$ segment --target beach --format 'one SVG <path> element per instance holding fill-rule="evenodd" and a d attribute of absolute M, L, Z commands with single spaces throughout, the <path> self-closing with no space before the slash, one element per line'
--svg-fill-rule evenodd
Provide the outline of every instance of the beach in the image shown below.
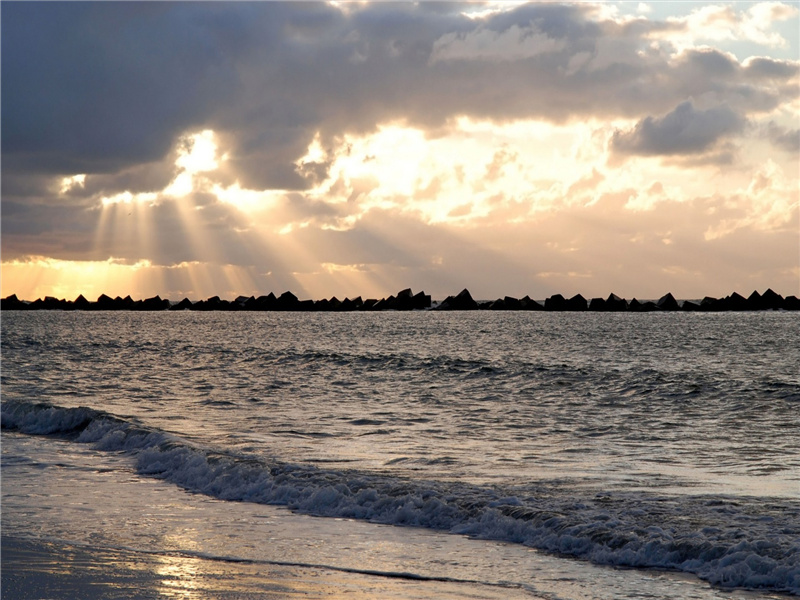
<path fill-rule="evenodd" d="M 504 587 L 494 590 L 470 583 L 417 581 L 412 578 L 353 573 L 332 568 L 217 562 L 189 556 L 154 557 L 146 554 L 124 550 L 94 550 L 51 542 L 47 543 L 3 537 L 3 595 L 7 598 L 32 599 L 55 598 L 90 599 L 125 598 L 258 598 L 264 600 L 284 598 L 387 598 L 392 599 L 437 598 L 449 599 L 470 598 L 535 598 L 539 596 Z"/>
<path fill-rule="evenodd" d="M 416 529 L 402 529 L 292 514 L 284 509 L 248 503 L 230 504 L 194 494 L 151 479 L 139 478 L 117 462 L 82 448 L 76 453 L 60 447 L 50 458 L 53 463 L 39 462 L 38 469 L 14 468 L 20 457 L 44 442 L 5 433 L 3 448 L 3 491 L 2 586 L 4 598 L 292 598 L 532 598 L 540 597 L 515 583 L 485 582 L 470 579 L 469 555 L 474 555 L 473 541 Z M 453 563 L 450 577 L 412 570 L 422 554 L 434 563 Z M 523 560 L 535 554 L 530 550 L 488 543 L 483 544 L 486 553 L 508 552 L 508 560 Z M 249 542 L 237 548 L 237 535 L 248 535 Z M 78 532 L 71 531 L 78 521 L 91 528 Z"/>
<path fill-rule="evenodd" d="M 636 598 L 645 590 L 653 598 L 781 598 L 777 595 L 708 589 L 700 580 L 677 573 L 622 570 L 566 560 L 516 545 L 475 540 L 414 528 L 399 528 L 346 520 L 317 518 L 294 514 L 283 508 L 246 503 L 225 503 L 147 478 L 139 478 L 119 461 L 86 448 L 46 450 L 44 440 L 6 433 L 3 438 L 2 597 L 21 599 L 180 598 L 192 599 L 229 598 L 328 598 L 453 599 Z M 35 451 L 40 459 L 35 469 L 20 467 L 20 458 Z M 83 524 L 83 530 L 75 532 L 75 523 Z"/>

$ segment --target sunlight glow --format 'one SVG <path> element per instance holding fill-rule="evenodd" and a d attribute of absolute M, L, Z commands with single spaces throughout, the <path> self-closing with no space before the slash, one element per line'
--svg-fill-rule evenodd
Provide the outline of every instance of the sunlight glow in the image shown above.
<path fill-rule="evenodd" d="M 322 146 L 319 132 L 317 132 L 314 138 L 307 148 L 307 152 L 298 162 L 299 165 L 311 163 L 320 163 L 327 159 L 327 154 Z"/>
<path fill-rule="evenodd" d="M 513 10 L 519 6 L 527 3 L 529 0 L 490 0 L 485 2 L 477 3 L 460 14 L 472 20 L 482 20 L 497 14 Z"/>
<path fill-rule="evenodd" d="M 371 297 L 377 298 L 386 297 L 392 289 L 392 283 L 380 277 L 376 271 L 375 265 L 363 264 L 346 265 L 324 262 L 319 265 L 319 269 L 311 272 L 298 272 L 294 275 L 315 298 L 329 298 L 333 295 L 330 290 L 340 290 L 341 295 L 336 297 L 341 301 L 347 298 L 354 298 L 359 295 L 364 299 Z"/>
<path fill-rule="evenodd" d="M 168 266 L 154 264 L 148 260 L 140 260 L 132 264 L 113 256 L 105 261 L 72 260 L 62 260 L 39 256 L 33 256 L 22 259 L 2 262 L 2 296 L 13 293 L 26 300 L 49 297 L 72 300 L 82 294 L 87 300 L 94 301 L 103 293 L 112 297 L 131 295 L 136 300 L 158 295 L 177 301 L 185 297 L 195 300 L 204 299 L 214 295 L 227 295 L 230 299 L 242 294 L 259 294 L 264 292 L 257 282 L 257 271 L 252 267 L 236 265 L 222 265 L 199 261 L 185 262 Z"/>
<path fill-rule="evenodd" d="M 706 209 L 726 216 L 704 232 L 705 241 L 719 240 L 742 228 L 784 230 L 799 213 L 798 190 L 791 188 L 797 173 L 773 162 L 757 167 L 766 137 L 741 151 L 753 167 L 727 173 L 723 180 L 714 165 L 694 167 L 707 176 L 686 178 L 684 164 L 654 156 L 614 156 L 610 142 L 615 133 L 634 129 L 636 120 L 590 120 L 557 124 L 535 120 L 498 123 L 461 116 L 452 119 L 434 135 L 400 122 L 385 123 L 366 135 L 347 134 L 324 142 L 319 132 L 309 142 L 305 154 L 294 162 L 299 173 L 317 184 L 309 190 L 247 189 L 220 169 L 225 156 L 212 130 L 182 135 L 172 156 L 176 170 L 173 180 L 162 190 L 134 193 L 128 190 L 99 199 L 100 210 L 93 256 L 102 256 L 103 247 L 123 248 L 126 257 L 158 257 L 164 240 L 158 232 L 163 215 L 172 215 L 192 263 L 158 266 L 142 260 L 131 265 L 117 259 L 55 263 L 23 261 L 30 275 L 25 281 L 15 275 L 23 263 L 3 263 L 3 273 L 13 290 L 29 297 L 125 292 L 144 270 L 151 274 L 142 289 L 165 289 L 196 299 L 221 294 L 258 293 L 270 281 L 291 282 L 296 293 L 306 290 L 323 298 L 331 290 L 388 295 L 393 291 L 385 264 L 335 263 L 326 250 L 306 244 L 322 231 L 345 233 L 369 221 L 370 232 L 385 240 L 393 240 L 393 230 L 377 231 L 372 214 L 389 215 L 440 227 L 474 245 L 472 229 L 531 227 L 552 229 L 540 242 L 551 256 L 573 257 L 586 250 L 580 236 L 571 234 L 576 221 L 558 220 L 559 212 L 590 210 L 600 220 L 611 211 L 646 217 L 661 208 L 712 195 L 720 200 Z M 223 246 L 216 232 L 222 223 L 239 247 L 237 256 L 253 256 L 251 265 L 268 258 L 267 269 L 230 264 L 231 248 Z M 637 247 L 657 243 L 663 248 L 677 246 L 675 236 L 666 229 L 645 237 L 634 229 L 624 238 Z M 591 271 L 574 267 L 561 270 L 543 269 L 535 278 L 555 283 L 588 278 Z M 789 129 L 792 121 L 777 109 L 754 122 L 754 127 Z M 480 242 L 488 250 L 510 261 L 516 260 L 500 240 Z M 62 179 L 62 194 L 87 183 L 84 174 Z M 552 247 L 549 240 L 557 234 L 573 241 Z M 392 242 L 402 250 L 408 243 L 400 237 Z M 268 276 L 273 270 L 284 273 L 281 281 Z M 431 263 L 436 258 L 426 254 L 419 259 Z M 292 264 L 281 272 L 280 264 Z"/>
<path fill-rule="evenodd" d="M 127 191 L 102 199 L 102 205 L 154 205 L 166 197 L 177 203 L 183 225 L 196 251 L 207 260 L 220 253 L 209 245 L 203 231 L 205 220 L 194 214 L 209 205 L 193 200 L 193 193 L 202 192 L 239 211 L 246 220 L 232 226 L 235 232 L 278 233 L 283 237 L 312 226 L 322 230 L 345 231 L 353 229 L 372 210 L 395 211 L 431 224 L 442 223 L 460 227 L 476 227 L 489 220 L 521 225 L 540 214 L 572 206 L 591 206 L 610 196 L 623 198 L 622 208 L 632 211 L 652 210 L 657 203 L 702 195 L 710 188 L 707 179 L 697 178 L 665 189 L 661 182 L 673 181 L 684 167 L 652 157 L 633 157 L 614 165 L 614 179 L 608 179 L 609 139 L 618 131 L 628 131 L 637 124 L 632 120 L 600 121 L 558 124 L 532 120 L 497 123 L 460 116 L 434 137 L 402 123 L 386 123 L 367 136 L 344 135 L 326 149 L 318 132 L 309 143 L 305 154 L 295 162 L 300 173 L 306 165 L 327 165 L 327 177 L 307 192 L 246 189 L 239 182 L 223 183 L 219 173 L 217 137 L 211 129 L 181 137 L 174 163 L 179 170 L 172 182 L 162 191 L 134 194 Z M 134 221 L 121 221 L 118 212 L 113 227 L 130 236 L 130 224 L 146 229 L 145 220 L 153 215 L 133 212 Z M 725 183 L 745 189 L 750 181 L 745 173 L 736 182 L 733 177 Z M 311 219 L 308 212 L 314 206 L 326 209 Z M 108 229 L 108 218 L 104 215 L 100 222 Z"/>
<path fill-rule="evenodd" d="M 360 138 L 346 136 L 337 152 L 336 160 L 331 169 L 330 178 L 334 181 L 341 178 L 357 185 L 351 190 L 356 196 L 340 197 L 341 202 L 354 199 L 358 194 L 370 192 L 359 189 L 359 183 L 368 186 L 372 183 L 379 183 L 383 194 L 413 195 L 415 183 L 424 164 L 434 158 L 421 130 L 394 125 L 379 127 L 377 134 Z"/>
<path fill-rule="evenodd" d="M 589 203 L 596 201 L 596 194 L 574 197 L 572 185 L 605 164 L 608 158 L 607 141 L 617 127 L 631 127 L 633 123 L 625 121 L 610 123 L 591 122 L 557 125 L 540 121 L 521 121 L 502 124 L 460 117 L 451 122 L 447 131 L 433 138 L 426 137 L 423 131 L 398 124 L 387 124 L 367 136 L 345 136 L 331 152 L 329 176 L 308 194 L 321 201 L 346 207 L 346 213 L 324 227 L 341 230 L 352 228 L 365 213 L 372 209 L 397 210 L 421 217 L 429 223 L 470 224 L 495 214 L 505 214 L 506 222 L 522 222 L 537 212 L 570 202 Z M 606 184 L 599 178 L 597 190 L 585 190 L 599 193 Z M 303 161 L 311 161 L 311 145 Z"/>
<path fill-rule="evenodd" d="M 72 176 L 63 178 L 61 183 L 60 192 L 62 195 L 66 193 L 75 187 L 79 187 L 83 188 L 85 186 L 86 174 L 77 174 Z"/>
<path fill-rule="evenodd" d="M 187 172 L 183 172 L 178 174 L 175 178 L 163 191 L 164 195 L 180 198 L 188 195 L 194 190 L 194 179 L 191 173 Z"/>
<path fill-rule="evenodd" d="M 219 164 L 216 157 L 217 151 L 216 134 L 211 130 L 205 130 L 201 132 L 185 136 L 181 140 L 179 150 L 179 155 L 175 163 L 180 168 L 191 174 L 208 171 L 212 171 L 218 168 Z"/>
<path fill-rule="evenodd" d="M 283 190 L 265 190 L 261 191 L 248 189 L 243 189 L 238 181 L 227 187 L 223 187 L 216 183 L 211 190 L 214 195 L 222 202 L 230 205 L 248 214 L 253 214 L 271 209 L 285 196 L 287 192 Z"/>
<path fill-rule="evenodd" d="M 178 155 L 175 164 L 180 170 L 173 181 L 163 190 L 163 194 L 175 197 L 183 197 L 200 188 L 204 187 L 202 178 L 198 179 L 197 174 L 216 170 L 220 166 L 216 158 L 217 150 L 216 136 L 212 130 L 204 130 L 203 132 L 183 136 L 179 142 Z"/>
<path fill-rule="evenodd" d="M 89 300 L 95 300 L 101 293 L 121 295 L 127 295 L 132 287 L 140 286 L 144 280 L 151 281 L 151 261 L 143 260 L 130 264 L 113 257 L 103 261 L 76 261 L 62 260 L 39 256 L 2 263 L 2 287 L 6 290 L 13 290 L 20 298 L 33 299 L 49 296 L 73 300 L 81 293 Z"/>
<path fill-rule="evenodd" d="M 116 204 L 133 204 L 144 203 L 152 205 L 158 199 L 158 194 L 150 192 L 133 194 L 129 191 L 125 191 L 109 197 L 104 197 L 100 200 L 104 208 L 105 207 Z"/>
<path fill-rule="evenodd" d="M 728 200 L 726 209 L 739 208 L 743 216 L 721 220 L 715 225 L 707 229 L 704 235 L 706 240 L 718 239 L 744 227 L 751 227 L 761 230 L 778 230 L 789 227 L 795 231 L 800 213 L 800 191 L 795 180 L 790 180 L 776 163 L 770 159 L 755 173 L 746 190 L 740 190 Z"/>

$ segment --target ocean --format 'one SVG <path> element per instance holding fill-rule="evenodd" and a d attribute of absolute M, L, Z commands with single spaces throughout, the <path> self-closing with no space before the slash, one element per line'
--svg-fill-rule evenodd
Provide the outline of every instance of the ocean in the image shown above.
<path fill-rule="evenodd" d="M 426 598 L 771 598 L 800 595 L 800 317 L 795 313 L 587 313 L 497 312 L 263 313 L 3 311 L 2 318 L 2 598 L 281 598 L 285 597 Z"/>

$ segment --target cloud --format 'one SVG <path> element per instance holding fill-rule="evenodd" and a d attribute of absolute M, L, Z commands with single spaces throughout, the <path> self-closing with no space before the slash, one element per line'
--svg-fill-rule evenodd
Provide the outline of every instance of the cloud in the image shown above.
<path fill-rule="evenodd" d="M 58 3 L 49 5 L 19 4 L 5 10 L 2 45 L 2 75 L 4 88 L 15 92 L 3 94 L 4 129 L 2 143 L 4 159 L 13 167 L 37 171 L 68 173 L 112 172 L 134 164 L 158 159 L 168 152 L 175 138 L 184 130 L 201 121 L 213 106 L 229 101 L 236 88 L 228 47 L 215 48 L 206 37 L 201 17 L 213 17 L 213 8 L 202 14 L 165 5 L 145 4 L 126 5 Z"/>
<path fill-rule="evenodd" d="M 763 2 L 754 5 L 744 11 L 737 11 L 734 5 L 715 4 L 700 6 L 686 16 L 668 18 L 667 23 L 670 27 L 654 29 L 650 35 L 657 38 L 663 37 L 680 47 L 689 47 L 701 42 L 717 42 L 741 40 L 769 47 L 788 47 L 788 42 L 781 34 L 771 29 L 775 23 L 795 18 L 799 12 L 798 7 L 778 2 Z"/>
<path fill-rule="evenodd" d="M 741 131 L 745 121 L 728 107 L 724 105 L 703 110 L 696 109 L 692 101 L 688 100 L 682 103 L 669 113 L 659 118 L 649 116 L 638 122 L 634 128 L 628 131 L 617 131 L 610 140 L 613 151 L 621 154 L 650 156 L 691 155 L 704 153 L 726 136 Z"/>
<path fill-rule="evenodd" d="M 310 291 L 312 271 L 339 277 L 354 271 L 387 281 L 413 274 L 427 285 L 467 285 L 480 264 L 497 286 L 514 283 L 523 294 L 541 282 L 534 273 L 594 273 L 598 279 L 626 261 L 623 251 L 604 249 L 605 263 L 593 256 L 598 247 L 636 238 L 653 261 L 661 260 L 666 233 L 654 213 L 669 224 L 672 253 L 688 248 L 678 232 L 685 226 L 693 251 L 701 252 L 704 233 L 726 220 L 713 242 L 720 247 L 738 235 L 782 252 L 784 232 L 759 228 L 750 206 L 765 208 L 770 198 L 743 181 L 763 159 L 761 149 L 785 170 L 788 190 L 798 175 L 786 166 L 797 149 L 796 107 L 800 62 L 763 55 L 742 60 L 718 47 L 694 47 L 697 40 L 749 39 L 770 51 L 778 45 L 774 24 L 797 18 L 795 7 L 780 4 L 702 9 L 684 18 L 664 20 L 640 5 L 637 16 L 621 17 L 612 5 L 534 3 L 479 12 L 474 5 L 454 3 L 11 3 L 3 5 L 2 66 L 2 248 L 4 260 L 36 255 L 65 260 L 108 261 L 109 256 L 166 270 L 179 265 L 237 265 L 289 285 L 297 271 Z M 178 161 L 188 138 L 212 130 L 218 148 L 209 170 L 191 173 Z M 713 198 L 739 207 L 726 216 L 697 200 L 678 207 L 675 198 Z M 687 256 L 667 255 L 670 266 L 687 265 Z M 647 194 L 653 181 L 664 181 L 663 194 Z M 325 271 L 320 263 L 365 267 Z M 574 231 L 585 233 L 584 245 L 571 243 Z M 659 156 L 661 161 L 622 160 L 634 156 Z M 627 204 L 648 208 L 634 217 Z M 779 204 L 782 214 L 793 214 L 793 205 Z"/>
<path fill-rule="evenodd" d="M 261 3 L 240 5 L 194 4 L 16 4 L 5 7 L 2 62 L 4 131 L 2 141 L 4 169 L 66 175 L 112 173 L 164 159 L 184 132 L 208 127 L 230 140 L 230 170 L 248 187 L 299 189 L 310 186 L 320 173 L 298 172 L 295 163 L 318 132 L 325 144 L 344 132 L 362 133 L 395 119 L 431 128 L 461 114 L 503 120 L 534 117 L 560 121 L 590 115 L 640 116 L 647 111 L 662 111 L 689 97 L 711 92 L 738 110 L 749 110 L 765 93 L 775 102 L 788 95 L 767 80 L 741 81 L 741 66 L 734 61 L 697 64 L 706 54 L 686 55 L 695 62 L 688 86 L 686 62 L 671 63 L 669 54 L 649 52 L 646 32 L 608 20 L 600 21 L 590 5 L 526 5 L 479 19 L 465 17 L 458 3 L 422 10 L 409 5 L 371 4 L 341 10 L 325 4 Z M 796 68 L 786 64 L 784 78 L 796 75 Z M 361 57 L 357 65 L 351 61 L 355 51 Z"/>
<path fill-rule="evenodd" d="M 263 3 L 224 5 L 210 3 L 134 4 L 15 3 L 5 8 L 2 62 L 4 127 L 2 145 L 4 171 L 62 175 L 115 173 L 165 159 L 185 132 L 211 128 L 228 141 L 230 174 L 250 188 L 306 189 L 322 177 L 326 164 L 299 172 L 295 163 L 318 133 L 323 146 L 345 133 L 365 134 L 385 122 L 402 121 L 430 130 L 460 115 L 504 121 L 531 117 L 560 122 L 592 116 L 637 118 L 667 110 L 690 97 L 712 94 L 736 111 L 765 110 L 789 98 L 796 92 L 779 84 L 797 74 L 797 64 L 772 65 L 771 79 L 744 76 L 768 65 L 754 62 L 743 72 L 739 62 L 707 53 L 688 54 L 676 62 L 668 51 L 651 49 L 650 33 L 665 24 L 644 19 L 626 25 L 590 5 L 531 4 L 477 18 L 464 16 L 464 6 L 452 2 L 435 7 L 377 3 L 340 8 L 322 3 Z"/>
<path fill-rule="evenodd" d="M 790 83 L 800 75 L 800 62 L 796 61 L 777 60 L 766 57 L 750 57 L 743 62 L 744 72 L 747 77 L 755 80 L 762 79 L 773 79 Z"/>
<path fill-rule="evenodd" d="M 487 165 L 484 177 L 485 180 L 492 181 L 499 179 L 503 174 L 503 170 L 505 166 L 514 163 L 518 157 L 515 153 L 510 152 L 504 148 L 495 152 L 491 163 Z"/>
<path fill-rule="evenodd" d="M 777 147 L 784 151 L 795 154 L 800 153 L 800 128 L 793 129 L 780 126 L 771 121 L 767 128 L 767 135 L 769 140 Z"/>
<path fill-rule="evenodd" d="M 479 60 L 496 61 L 529 59 L 544 54 L 556 52 L 564 49 L 567 43 L 563 40 L 555 39 L 540 31 L 536 26 L 521 27 L 516 24 L 501 32 L 480 28 L 465 34 L 447 33 L 434 42 L 430 60 L 432 64 L 440 61 L 459 60 Z"/>
<path fill-rule="evenodd" d="M 767 231 L 786 229 L 792 229 L 792 225 L 796 225 L 800 208 L 800 190 L 794 181 L 789 180 L 781 168 L 770 159 L 754 173 L 746 190 L 742 190 L 728 196 L 719 208 L 716 221 L 708 227 L 704 234 L 705 239 L 712 240 L 727 236 L 738 230 L 745 228 Z"/>
<path fill-rule="evenodd" d="M 795 294 L 796 236 L 799 203 L 794 178 L 770 162 L 753 172 L 746 183 L 728 192 L 685 198 L 685 186 L 659 184 L 644 188 L 618 188 L 596 169 L 574 180 L 573 193 L 591 195 L 592 202 L 564 203 L 553 209 L 532 213 L 523 198 L 501 197 L 490 214 L 457 222 L 427 223 L 394 207 L 370 208 L 346 230 L 332 230 L 320 215 L 324 209 L 335 215 L 336 208 L 295 191 L 275 199 L 267 210 L 276 226 L 287 221 L 309 223 L 281 234 L 252 228 L 248 217 L 232 205 L 192 196 L 184 199 L 196 221 L 188 228 L 178 201 L 151 204 L 107 206 L 108 227 L 99 229 L 99 236 L 64 234 L 74 230 L 75 212 L 65 210 L 53 216 L 48 235 L 29 235 L 20 249 L 28 252 L 5 260 L 36 254 L 102 264 L 109 256 L 93 247 L 93 240 L 114 248 L 114 262 L 127 265 L 148 264 L 162 278 L 163 286 L 142 288 L 174 299 L 206 297 L 229 290 L 227 296 L 290 289 L 306 297 L 394 294 L 397 281 L 441 298 L 467 285 L 481 299 L 503 294 L 543 298 L 553 293 L 597 295 L 619 294 L 658 297 L 668 290 L 678 295 L 730 293 L 731 289 L 772 288 Z M 223 275 L 234 266 L 247 283 L 238 286 Z M 130 294 L 122 285 L 107 290 L 95 282 L 93 291 Z M 149 238 L 140 239 L 136 224 L 148 224 Z M 646 210 L 625 208 L 634 199 L 646 205 Z M 83 216 L 101 217 L 96 210 Z M 34 210 L 28 217 L 39 223 Z"/>
<path fill-rule="evenodd" d="M 744 15 L 739 26 L 742 36 L 746 39 L 766 46 L 781 47 L 789 46 L 787 40 L 778 33 L 769 31 L 773 23 L 788 20 L 797 16 L 800 12 L 797 7 L 779 2 L 763 2 L 750 7 Z"/>

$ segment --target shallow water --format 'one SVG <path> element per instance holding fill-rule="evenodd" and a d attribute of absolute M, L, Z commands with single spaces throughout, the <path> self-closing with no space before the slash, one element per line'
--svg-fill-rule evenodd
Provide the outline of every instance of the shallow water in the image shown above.
<path fill-rule="evenodd" d="M 17 493 L 8 469 L 34 472 L 38 455 L 51 445 L 92 451 L 92 460 L 118 459 L 109 472 L 130 472 L 137 491 L 145 480 L 202 493 L 221 515 L 239 500 L 288 506 L 293 512 L 417 527 L 439 538 L 464 540 L 461 536 L 499 540 L 529 554 L 536 548 L 559 554 L 554 569 L 569 573 L 573 556 L 594 564 L 677 569 L 723 586 L 800 593 L 800 321 L 794 313 L 706 314 L 401 313 L 311 314 L 273 313 L 7 313 L 2 314 L 3 470 L 3 525 L 35 518 L 40 509 L 8 516 L 8 494 Z M 566 577 L 583 591 L 570 596 L 568 583 L 547 591 L 557 597 L 623 597 L 643 584 L 620 577 L 608 591 L 573 574 Z M 39 449 L 6 456 L 10 430 L 46 435 Z M 495 553 L 481 553 L 465 568 L 483 582 L 504 563 Z M 71 513 L 58 520 L 65 540 L 83 540 L 81 518 Z M 540 592 L 541 573 L 533 568 L 512 573 L 511 582 Z M 353 531 L 363 547 L 372 544 L 362 522 L 313 519 Z M 408 565 L 435 574 L 437 562 L 427 554 L 421 541 Z M 651 580 L 654 597 L 714 597 L 719 592 L 699 583 L 680 595 L 660 594 Z M 243 527 L 229 526 L 236 548 L 261 545 Z M 144 533 L 161 525 L 156 517 L 142 525 Z M 45 497 L 63 489 L 63 484 L 48 486 Z M 288 542 L 286 554 L 303 546 Z"/>
<path fill-rule="evenodd" d="M 97 451 L 85 445 L 5 431 L 3 438 L 3 554 L 3 598 L 182 598 L 192 600 L 230 598 L 388 598 L 400 600 L 439 598 L 600 600 L 693 598 L 701 600 L 779 598 L 772 594 L 712 589 L 698 579 L 671 572 L 605 567 L 545 554 L 522 545 L 478 540 L 422 528 L 398 527 L 344 519 L 317 518 L 293 513 L 284 508 L 245 502 L 230 503 L 203 494 L 194 494 L 158 479 L 137 475 L 124 455 Z"/>

